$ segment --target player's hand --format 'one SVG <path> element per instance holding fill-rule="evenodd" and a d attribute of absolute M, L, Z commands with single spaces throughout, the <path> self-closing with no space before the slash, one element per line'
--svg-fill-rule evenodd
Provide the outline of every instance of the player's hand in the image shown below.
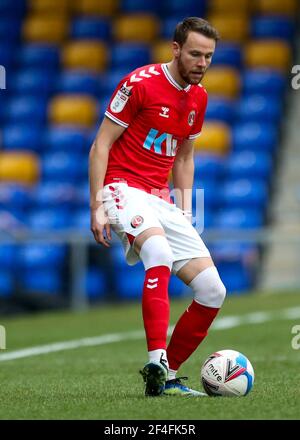
<path fill-rule="evenodd" d="M 98 206 L 100 207 L 95 208 L 91 208 L 91 230 L 93 233 L 96 242 L 106 247 L 110 247 L 109 241 L 111 240 L 111 230 L 107 215 L 106 214 L 103 205 Z"/>

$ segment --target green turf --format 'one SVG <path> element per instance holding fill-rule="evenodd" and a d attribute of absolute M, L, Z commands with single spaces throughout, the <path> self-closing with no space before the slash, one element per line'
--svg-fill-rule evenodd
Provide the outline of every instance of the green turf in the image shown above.
<path fill-rule="evenodd" d="M 0 419 L 69 419 L 136 420 L 253 419 L 300 419 L 300 390 L 299 386 L 300 372 L 300 350 L 294 350 L 291 345 L 292 335 L 291 330 L 294 325 L 300 324 L 300 318 L 281 319 L 281 310 L 300 306 L 300 295 L 295 293 L 259 294 L 228 298 L 219 316 L 240 316 L 259 311 L 274 311 L 273 319 L 263 323 L 241 325 L 232 329 L 211 330 L 207 338 L 180 370 L 180 374 L 189 376 L 189 385 L 197 389 L 201 389 L 199 378 L 201 364 L 212 351 L 228 348 L 236 349 L 247 355 L 255 368 L 255 381 L 253 389 L 246 398 L 184 398 L 176 397 L 144 398 L 143 393 L 143 383 L 138 371 L 147 360 L 146 345 L 143 338 L 90 347 L 86 347 L 8 361 L 0 363 Z M 120 306 L 103 306 L 83 313 L 52 313 L 19 318 L 0 318 L 0 324 L 5 326 L 7 334 L 7 353 L 17 349 L 105 334 L 142 330 L 141 310 L 139 303 Z M 189 301 L 173 301 L 171 307 L 171 323 L 175 322 Z"/>

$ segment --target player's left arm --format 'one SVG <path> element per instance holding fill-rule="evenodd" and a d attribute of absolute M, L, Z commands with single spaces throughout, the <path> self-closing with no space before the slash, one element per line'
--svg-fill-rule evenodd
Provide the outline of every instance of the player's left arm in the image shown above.
<path fill-rule="evenodd" d="M 191 215 L 192 209 L 192 190 L 194 178 L 194 140 L 185 139 L 180 147 L 175 160 L 172 171 L 173 183 L 175 191 L 176 197 L 176 205 L 181 209 L 182 209 L 187 216 Z"/>

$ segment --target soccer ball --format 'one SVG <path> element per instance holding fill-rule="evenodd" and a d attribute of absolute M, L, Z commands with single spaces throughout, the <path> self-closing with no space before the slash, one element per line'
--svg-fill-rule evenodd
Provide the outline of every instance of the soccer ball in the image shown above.
<path fill-rule="evenodd" d="M 226 349 L 228 350 L 221 350 L 210 355 L 204 363 L 201 370 L 201 380 L 204 389 L 209 396 L 244 396 L 248 394 L 253 387 L 254 379 L 254 371 L 252 365 L 245 355 L 237 351 Z"/>

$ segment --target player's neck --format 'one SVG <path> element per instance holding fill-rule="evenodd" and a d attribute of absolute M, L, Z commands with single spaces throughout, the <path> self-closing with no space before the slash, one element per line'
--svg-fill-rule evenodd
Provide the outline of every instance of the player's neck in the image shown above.
<path fill-rule="evenodd" d="M 172 77 L 182 88 L 186 88 L 188 86 L 188 82 L 187 84 L 180 75 L 177 68 L 176 64 L 174 60 L 166 64 L 167 68 L 168 68 L 169 72 Z"/>

